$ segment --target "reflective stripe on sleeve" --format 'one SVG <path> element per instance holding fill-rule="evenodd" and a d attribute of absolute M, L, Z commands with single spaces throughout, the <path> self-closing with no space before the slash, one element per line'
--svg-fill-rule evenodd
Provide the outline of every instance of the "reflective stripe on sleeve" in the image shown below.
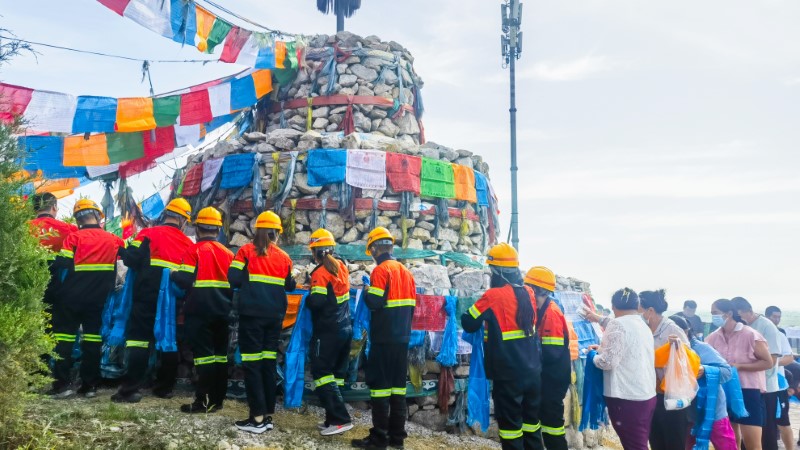
<path fill-rule="evenodd" d="M 341 304 L 345 302 L 350 300 L 350 294 L 348 293 L 345 294 L 337 297 L 337 304 Z"/>
<path fill-rule="evenodd" d="M 61 333 L 55 333 L 53 336 L 57 342 L 75 342 L 76 338 L 76 335 L 67 334 Z"/>
<path fill-rule="evenodd" d="M 345 380 L 341 378 L 335 378 L 335 381 L 338 386 L 344 386 L 345 382 L 344 382 Z"/>
<path fill-rule="evenodd" d="M 264 359 L 275 360 L 277 355 L 278 354 L 274 351 L 262 351 L 262 358 Z"/>
<path fill-rule="evenodd" d="M 151 266 L 161 267 L 170 269 L 171 270 L 178 270 L 180 266 L 179 264 L 173 263 L 165 260 L 159 259 L 151 258 Z"/>
<path fill-rule="evenodd" d="M 211 364 L 215 363 L 216 359 L 216 356 L 206 356 L 208 357 L 194 358 L 194 365 L 198 366 L 199 365 L 204 365 Z"/>
<path fill-rule="evenodd" d="M 74 258 L 74 252 L 66 249 L 62 249 L 60 252 L 60 256 L 68 258 Z"/>
<path fill-rule="evenodd" d="M 474 304 L 473 307 L 472 305 L 468 310 L 470 315 L 475 319 L 477 319 L 481 314 L 481 313 Z"/>
<path fill-rule="evenodd" d="M 233 268 L 241 270 L 244 268 L 245 263 L 242 261 L 233 261 L 230 267 Z"/>
<path fill-rule="evenodd" d="M 100 335 L 92 334 L 84 334 L 81 339 L 85 342 L 100 343 L 102 342 L 102 338 Z"/>
<path fill-rule="evenodd" d="M 130 246 L 136 248 L 140 247 L 142 243 L 141 241 L 137 241 L 135 240 L 129 243 Z"/>
<path fill-rule="evenodd" d="M 327 295 L 327 289 L 328 288 L 324 287 L 315 286 L 311 288 L 311 294 L 316 294 Z"/>
<path fill-rule="evenodd" d="M 523 330 L 513 330 L 511 331 L 507 331 L 502 333 L 502 339 L 505 340 L 521 339 L 526 337 L 525 334 Z"/>
<path fill-rule="evenodd" d="M 379 297 L 384 295 L 385 294 L 385 290 L 377 287 L 371 286 L 368 289 L 368 294 L 379 296 Z"/>
<path fill-rule="evenodd" d="M 241 353 L 241 358 L 243 362 L 253 362 L 262 360 L 263 358 L 261 353 L 247 354 Z"/>
<path fill-rule="evenodd" d="M 184 264 L 180 266 L 179 271 L 183 272 L 194 273 L 196 269 L 196 267 L 194 266 Z"/>
<path fill-rule="evenodd" d="M 147 341 L 131 340 L 127 340 L 126 343 L 126 347 L 133 348 L 142 348 L 146 349 L 149 348 L 149 342 Z"/>
<path fill-rule="evenodd" d="M 544 336 L 540 339 L 542 340 L 542 345 L 558 345 L 563 346 L 564 344 L 564 337 L 556 337 Z"/>
<path fill-rule="evenodd" d="M 214 358 L 214 362 L 216 363 L 227 364 L 227 355 L 216 355 Z"/>

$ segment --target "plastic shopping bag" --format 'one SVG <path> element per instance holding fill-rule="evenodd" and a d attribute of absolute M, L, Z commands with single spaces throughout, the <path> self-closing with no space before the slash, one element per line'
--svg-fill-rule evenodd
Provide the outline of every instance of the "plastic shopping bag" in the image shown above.
<path fill-rule="evenodd" d="M 689 406 L 696 395 L 698 390 L 698 384 L 695 376 L 690 367 L 689 360 L 685 346 L 680 343 L 672 343 L 670 346 L 670 352 L 664 375 L 665 387 L 665 393 L 664 398 L 666 410 L 678 410 L 683 409 Z"/>

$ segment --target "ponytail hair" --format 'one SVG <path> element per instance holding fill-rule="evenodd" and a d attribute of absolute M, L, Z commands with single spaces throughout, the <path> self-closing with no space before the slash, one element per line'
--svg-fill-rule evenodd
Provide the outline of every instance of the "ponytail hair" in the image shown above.
<path fill-rule="evenodd" d="M 338 276 L 339 272 L 339 264 L 337 260 L 333 255 L 333 247 L 324 247 L 315 249 L 315 258 L 317 262 L 323 265 L 326 270 L 334 276 Z"/>
<path fill-rule="evenodd" d="M 275 238 L 275 231 L 271 229 L 258 228 L 256 231 L 253 242 L 258 256 L 266 256 L 269 245 L 274 242 Z"/>
<path fill-rule="evenodd" d="M 514 286 L 513 287 L 517 301 L 517 311 L 516 318 L 517 326 L 524 332 L 525 336 L 532 336 L 534 333 L 533 325 L 534 315 L 534 310 L 532 305 L 532 301 L 528 292 L 524 287 Z"/>

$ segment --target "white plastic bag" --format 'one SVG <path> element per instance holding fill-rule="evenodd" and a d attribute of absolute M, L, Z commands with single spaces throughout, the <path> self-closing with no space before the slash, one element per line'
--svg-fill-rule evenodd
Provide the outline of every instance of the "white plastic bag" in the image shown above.
<path fill-rule="evenodd" d="M 666 410 L 678 410 L 683 409 L 689 406 L 696 395 L 698 390 L 698 383 L 689 365 L 687 353 L 683 343 L 673 343 L 670 347 L 670 352 L 664 375 L 665 385 L 665 391 L 664 398 Z"/>

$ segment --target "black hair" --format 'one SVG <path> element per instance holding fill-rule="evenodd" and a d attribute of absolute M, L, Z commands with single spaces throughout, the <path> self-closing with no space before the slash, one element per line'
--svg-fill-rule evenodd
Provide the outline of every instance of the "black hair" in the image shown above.
<path fill-rule="evenodd" d="M 751 304 L 745 298 L 741 297 L 733 297 L 731 301 L 735 310 L 740 311 L 752 312 L 753 310 Z"/>
<path fill-rule="evenodd" d="M 765 316 L 769 317 L 770 316 L 775 313 L 780 313 L 782 312 L 780 308 L 776 306 L 770 306 L 766 308 L 765 312 Z"/>
<path fill-rule="evenodd" d="M 338 276 L 339 272 L 339 264 L 337 260 L 333 255 L 334 247 L 321 247 L 313 249 L 313 254 L 315 259 L 317 263 L 322 264 L 326 270 L 334 276 Z"/>
<path fill-rule="evenodd" d="M 649 308 L 653 308 L 657 314 L 663 314 L 668 308 L 668 304 L 665 297 L 665 290 L 663 289 L 652 291 L 643 291 L 639 293 L 639 297 L 642 308 L 646 309 Z"/>
<path fill-rule="evenodd" d="M 48 210 L 57 205 L 57 198 L 51 193 L 42 193 L 38 194 L 35 194 L 32 199 L 32 204 L 35 211 L 38 212 Z"/>
<path fill-rule="evenodd" d="M 691 333 L 691 328 L 687 320 L 682 316 L 674 315 L 668 318 L 678 325 L 691 340 L 695 338 L 692 332 Z"/>
<path fill-rule="evenodd" d="M 612 296 L 611 303 L 612 301 L 612 307 L 618 310 L 637 310 L 639 306 L 639 297 L 637 293 L 631 289 L 626 287 L 615 292 Z"/>
<path fill-rule="evenodd" d="M 521 285 L 514 285 L 513 288 L 517 302 L 517 308 L 516 321 L 518 326 L 525 334 L 525 336 L 532 336 L 534 333 L 534 311 L 531 298 L 530 297 L 527 290 Z"/>
<path fill-rule="evenodd" d="M 733 321 L 745 323 L 737 313 L 736 309 L 732 300 L 724 299 L 719 299 L 712 304 L 712 308 L 716 308 L 723 313 L 728 314 L 732 314 Z"/>
<path fill-rule="evenodd" d="M 370 246 L 370 251 L 373 256 L 379 256 L 386 253 L 390 255 L 392 254 L 394 246 L 389 239 L 382 239 L 378 240 Z"/>
<path fill-rule="evenodd" d="M 538 297 L 542 296 L 546 297 L 553 293 L 549 290 L 538 286 L 531 286 L 533 290 L 535 295 Z"/>
<path fill-rule="evenodd" d="M 686 308 L 695 309 L 697 308 L 697 304 L 695 301 L 691 300 L 686 300 L 684 303 L 683 307 L 684 309 Z"/>
<path fill-rule="evenodd" d="M 513 268 L 494 266 L 490 266 L 491 273 L 490 284 L 491 287 L 502 287 L 508 284 L 518 286 L 522 286 L 524 282 L 523 281 L 522 276 L 518 268 Z"/>
<path fill-rule="evenodd" d="M 100 214 L 98 211 L 92 209 L 90 210 L 86 210 L 80 211 L 74 214 L 74 216 L 79 227 L 89 224 L 90 218 L 94 218 L 99 225 L 101 219 Z"/>

